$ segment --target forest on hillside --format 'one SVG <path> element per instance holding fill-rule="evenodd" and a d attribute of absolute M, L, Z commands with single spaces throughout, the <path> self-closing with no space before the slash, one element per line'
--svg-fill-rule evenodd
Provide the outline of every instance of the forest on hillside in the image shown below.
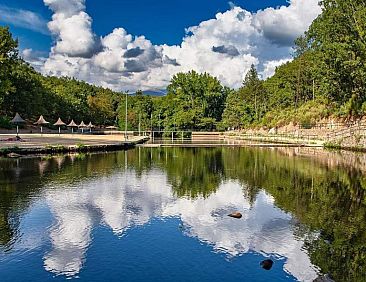
<path fill-rule="evenodd" d="M 160 97 L 145 96 L 140 90 L 134 95 L 128 95 L 128 129 L 137 129 L 140 123 L 142 129 L 170 129 L 223 130 L 228 128 L 271 127 L 290 123 L 311 125 L 319 120 L 330 116 L 347 119 L 359 118 L 366 115 L 366 0 L 324 0 L 319 3 L 323 9 L 322 14 L 313 22 L 308 31 L 294 42 L 293 53 L 293 60 L 277 68 L 274 76 L 265 80 L 261 80 L 254 65 L 248 72 L 241 87 L 236 90 L 223 86 L 219 80 L 206 73 L 201 74 L 194 71 L 175 74 L 167 88 L 167 95 Z M 59 117 L 67 122 L 73 119 L 77 122 L 83 121 L 101 125 L 116 125 L 124 129 L 126 95 L 80 81 L 73 78 L 44 76 L 36 71 L 18 55 L 18 42 L 12 36 L 8 27 L 0 27 L 0 127 L 11 127 L 10 120 L 17 111 L 24 119 L 35 120 L 41 114 L 51 121 L 55 121 Z"/>

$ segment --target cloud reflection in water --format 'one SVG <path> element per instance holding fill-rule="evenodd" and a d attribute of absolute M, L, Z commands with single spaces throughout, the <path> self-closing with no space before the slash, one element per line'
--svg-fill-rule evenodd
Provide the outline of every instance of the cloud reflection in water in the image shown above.
<path fill-rule="evenodd" d="M 165 173 L 159 170 L 152 170 L 137 176 L 134 171 L 130 170 L 78 183 L 73 189 L 60 188 L 48 189 L 46 198 L 55 220 L 54 224 L 49 233 L 52 245 L 51 249 L 44 257 L 45 269 L 54 273 L 70 276 L 75 276 L 81 271 L 85 257 L 86 251 L 92 240 L 91 235 L 93 227 L 102 224 L 110 228 L 116 236 L 121 236 L 127 229 L 145 224 L 155 217 L 180 217 L 185 227 L 183 232 L 188 236 L 193 237 L 212 246 L 214 252 L 222 252 L 231 258 L 252 251 L 268 254 L 275 254 L 286 258 L 285 270 L 300 280 L 314 280 L 317 276 L 316 272 L 303 248 L 304 241 L 294 236 L 292 216 L 278 209 L 274 204 L 274 199 L 264 192 L 260 192 L 252 205 L 244 196 L 242 186 L 236 182 L 226 182 L 220 185 L 219 189 L 206 198 L 200 197 L 194 199 L 186 198 L 177 198 L 173 193 Z M 235 209 L 242 212 L 244 218 L 237 220 L 226 216 Z"/>

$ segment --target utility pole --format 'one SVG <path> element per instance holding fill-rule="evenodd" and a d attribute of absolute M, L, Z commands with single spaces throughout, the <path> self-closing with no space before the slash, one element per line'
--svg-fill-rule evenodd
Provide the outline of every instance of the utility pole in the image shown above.
<path fill-rule="evenodd" d="M 139 136 L 141 136 L 141 110 L 139 113 L 139 130 L 138 128 L 139 132 Z"/>
<path fill-rule="evenodd" d="M 160 133 L 161 129 L 161 125 L 160 114 L 160 110 L 159 113 L 159 135 Z"/>
<path fill-rule="evenodd" d="M 127 114 L 128 116 L 128 101 L 127 103 L 128 95 L 128 91 L 126 91 L 125 102 L 125 140 L 127 140 L 127 127 L 128 129 L 127 125 L 128 119 Z"/>
<path fill-rule="evenodd" d="M 153 124 L 153 113 L 151 113 L 151 134 L 153 141 L 154 139 Z"/>

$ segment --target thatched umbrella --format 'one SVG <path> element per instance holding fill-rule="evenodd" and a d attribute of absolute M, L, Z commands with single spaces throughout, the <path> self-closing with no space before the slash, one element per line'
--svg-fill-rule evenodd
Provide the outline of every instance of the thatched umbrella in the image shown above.
<path fill-rule="evenodd" d="M 66 126 L 66 125 L 59 117 L 57 121 L 54 125 L 54 126 L 58 126 L 58 131 L 60 135 L 61 132 L 61 128 L 62 126 Z"/>
<path fill-rule="evenodd" d="M 11 123 L 16 124 L 16 128 L 17 138 L 19 135 L 19 124 L 21 123 L 25 123 L 25 120 L 22 119 L 18 113 L 17 112 L 15 116 L 11 121 Z"/>
<path fill-rule="evenodd" d="M 41 133 L 42 135 L 43 131 L 43 125 L 46 125 L 50 123 L 48 122 L 44 119 L 43 115 L 41 115 L 38 120 L 38 121 L 33 124 L 40 125 Z"/>
<path fill-rule="evenodd" d="M 92 132 L 92 128 L 96 127 L 92 124 L 91 120 L 87 126 L 89 128 L 90 132 Z"/>
<path fill-rule="evenodd" d="M 87 127 L 85 123 L 82 121 L 79 125 L 78 127 L 81 128 L 82 132 L 83 134 L 84 132 L 84 128 L 86 128 Z"/>
<path fill-rule="evenodd" d="M 74 128 L 77 128 L 78 126 L 73 120 L 70 122 L 71 123 L 66 126 L 71 127 L 72 131 L 73 134 L 74 130 L 73 132 Z"/>

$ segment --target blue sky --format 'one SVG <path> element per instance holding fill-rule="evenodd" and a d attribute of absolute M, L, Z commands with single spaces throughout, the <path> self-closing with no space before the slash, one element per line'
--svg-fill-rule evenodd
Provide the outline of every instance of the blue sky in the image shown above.
<path fill-rule="evenodd" d="M 144 35 L 155 44 L 167 44 L 171 45 L 180 43 L 185 34 L 185 28 L 196 25 L 205 20 L 211 19 L 218 12 L 223 12 L 229 9 L 231 4 L 229 1 L 223 0 L 126 0 L 89 0 L 87 3 L 87 12 L 93 19 L 93 28 L 96 33 L 101 36 L 108 34 L 113 28 L 122 26 L 130 33 L 136 35 Z M 41 51 L 48 51 L 52 43 L 51 35 L 46 35 L 8 22 L 4 22 L 0 16 L 0 24 L 5 25 L 9 25 L 14 36 L 19 38 L 21 48 L 30 48 Z M 31 11 L 38 14 L 45 21 L 50 21 L 52 13 L 44 4 L 42 0 L 0 0 L 0 6 L 11 8 Z M 282 5 L 288 5 L 287 0 L 238 0 L 231 2 L 252 12 L 270 7 L 276 7 Z"/>
<path fill-rule="evenodd" d="M 239 0 L 232 1 L 208 0 L 38 0 L 0 0 L 0 24 L 9 26 L 14 36 L 19 39 L 21 55 L 39 71 L 47 75 L 70 76 L 95 84 L 118 90 L 155 90 L 164 89 L 174 74 L 191 70 L 210 73 L 218 78 L 226 86 L 238 88 L 250 66 L 254 63 L 263 79 L 272 76 L 276 67 L 292 59 L 291 54 L 294 40 L 305 32 L 311 23 L 321 11 L 317 0 Z"/>

